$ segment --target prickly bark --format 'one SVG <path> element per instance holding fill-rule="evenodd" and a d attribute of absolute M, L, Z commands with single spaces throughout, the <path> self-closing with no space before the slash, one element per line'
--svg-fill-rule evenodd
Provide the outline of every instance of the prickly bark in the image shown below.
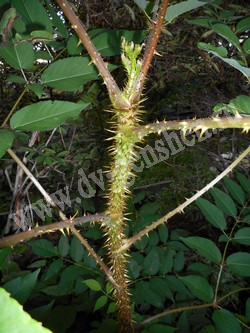
<path fill-rule="evenodd" d="M 126 271 L 127 253 L 118 253 L 118 251 L 123 244 L 125 219 L 123 212 L 128 192 L 128 181 L 131 174 L 131 166 L 135 158 L 135 144 L 137 138 L 134 133 L 136 119 L 134 110 L 126 111 L 119 111 L 115 110 L 115 112 L 118 124 L 115 132 L 114 141 L 114 145 L 111 151 L 113 158 L 113 162 L 111 168 L 112 176 L 111 178 L 110 189 L 107 213 L 110 218 L 109 222 L 105 224 L 105 231 L 107 235 L 107 239 L 106 243 L 109 251 L 109 255 L 113 277 L 118 286 L 114 291 L 114 296 L 116 301 L 118 312 L 119 332 L 122 333 L 134 332 L 131 315 L 129 294 Z"/>

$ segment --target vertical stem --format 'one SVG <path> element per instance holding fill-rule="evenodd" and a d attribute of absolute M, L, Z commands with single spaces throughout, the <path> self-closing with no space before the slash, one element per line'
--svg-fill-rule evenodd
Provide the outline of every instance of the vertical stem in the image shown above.
<path fill-rule="evenodd" d="M 131 173 L 131 165 L 134 159 L 134 149 L 136 138 L 134 134 L 134 127 L 133 122 L 136 120 L 129 117 L 126 118 L 127 122 L 124 122 L 124 115 L 121 113 L 118 117 L 118 126 L 115 138 L 115 144 L 113 150 L 113 163 L 111 168 L 112 174 L 109 197 L 108 208 L 107 213 L 111 219 L 106 225 L 106 232 L 108 237 L 106 243 L 109 250 L 109 256 L 111 260 L 112 268 L 112 273 L 115 280 L 119 287 L 115 289 L 114 298 L 115 296 L 118 311 L 119 329 L 119 333 L 133 333 L 134 329 L 131 318 L 130 299 L 128 289 L 126 270 L 126 253 L 118 253 L 119 248 L 120 248 L 125 237 L 124 232 L 124 217 L 123 212 L 128 189 L 128 180 Z"/>
<path fill-rule="evenodd" d="M 135 83 L 134 91 L 136 92 L 134 95 L 133 102 L 136 102 L 140 100 L 140 98 L 143 88 L 146 77 L 150 66 L 154 55 L 156 50 L 156 48 L 162 28 L 163 24 L 164 26 L 165 17 L 169 1 L 170 0 L 162 0 L 162 2 L 159 8 L 156 21 L 152 21 L 152 29 L 148 39 L 148 43 L 147 43 L 144 55 L 142 67 L 140 74 L 137 79 Z"/>

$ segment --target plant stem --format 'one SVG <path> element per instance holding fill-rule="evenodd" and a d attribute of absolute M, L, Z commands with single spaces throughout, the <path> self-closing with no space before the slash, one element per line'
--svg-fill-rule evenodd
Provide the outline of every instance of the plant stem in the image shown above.
<path fill-rule="evenodd" d="M 67 17 L 73 28 L 79 37 L 82 43 L 85 47 L 89 54 L 91 58 L 92 63 L 96 66 L 106 85 L 109 93 L 110 98 L 114 107 L 118 109 L 123 109 L 125 110 L 130 108 L 130 104 L 127 100 L 122 97 L 121 92 L 117 84 L 113 78 L 107 67 L 107 64 L 103 60 L 87 33 L 86 28 L 66 0 L 56 0 L 57 3 L 63 11 L 66 17 Z"/>
<path fill-rule="evenodd" d="M 96 222 L 101 221 L 107 219 L 107 218 L 108 217 L 103 214 L 95 214 L 97 215 L 84 216 L 77 218 L 73 219 L 75 220 L 69 219 L 53 223 L 52 224 L 35 227 L 29 230 L 18 233 L 13 235 L 7 236 L 1 239 L 0 240 L 0 248 L 10 247 L 15 245 L 16 244 L 27 240 L 33 237 L 35 237 L 48 233 L 55 232 L 59 230 L 63 230 L 64 228 L 68 228 L 76 225 L 83 224 L 90 222 Z"/>
<path fill-rule="evenodd" d="M 110 218 L 109 222 L 105 224 L 105 230 L 107 235 L 106 246 L 109 251 L 109 256 L 111 260 L 113 278 L 120 287 L 115 289 L 114 295 L 116 302 L 118 311 L 119 331 L 121 333 L 130 333 L 134 332 L 131 316 L 130 303 L 126 273 L 126 267 L 127 257 L 126 253 L 118 253 L 118 249 L 120 248 L 125 237 L 124 232 L 124 223 L 125 219 L 123 213 L 128 190 L 128 180 L 131 173 L 131 166 L 134 159 L 134 149 L 136 137 L 133 133 L 134 129 L 135 116 L 128 116 L 125 121 L 122 113 L 117 113 L 118 124 L 116 132 L 114 148 L 113 149 L 113 163 L 111 167 L 112 176 L 111 181 L 107 213 Z M 134 113 L 133 109 L 130 113 Z"/>
<path fill-rule="evenodd" d="M 163 26 L 165 21 L 165 17 L 168 5 L 169 0 L 162 0 L 161 4 L 158 11 L 156 21 L 150 21 L 152 22 L 152 26 L 151 30 L 146 47 L 143 60 L 141 72 L 136 81 L 134 87 L 135 94 L 134 94 L 132 102 L 136 103 L 140 100 L 146 77 L 150 66 L 154 55 L 155 55 L 156 48 L 161 32 Z"/>
<path fill-rule="evenodd" d="M 55 209 L 60 217 L 63 221 L 68 221 L 68 219 L 65 214 L 61 211 L 57 205 L 51 197 L 32 174 L 18 157 L 11 149 L 7 149 L 8 152 L 11 156 L 17 163 L 19 166 L 26 174 L 31 180 L 43 196 L 48 203 Z M 73 224 L 70 228 L 72 232 L 81 242 L 97 262 L 103 270 L 110 282 L 116 287 L 117 285 L 113 278 L 111 273 L 109 269 L 106 265 L 93 249 L 88 243 L 79 233 Z"/>
<path fill-rule="evenodd" d="M 178 213 L 182 213 L 186 207 L 192 203 L 200 197 L 210 189 L 217 183 L 237 166 L 250 152 L 250 145 L 234 162 L 219 175 L 212 181 L 190 198 L 173 210 L 157 221 L 148 226 L 144 229 L 130 238 L 125 240 L 124 240 L 123 244 L 119 250 L 117 251 L 120 253 L 125 251 L 137 241 L 141 239 L 144 235 L 146 235 L 151 231 L 158 227 L 160 225 L 165 223 L 172 217 L 176 214 Z"/>
<path fill-rule="evenodd" d="M 249 286 L 245 288 L 240 288 L 228 293 L 225 295 L 219 298 L 216 303 L 214 302 L 210 303 L 206 303 L 198 305 L 192 305 L 183 307 L 175 308 L 168 310 L 164 311 L 146 319 L 138 324 L 135 329 L 143 328 L 142 327 L 157 319 L 164 317 L 168 315 L 185 311 L 189 311 L 199 309 L 212 307 L 215 308 L 224 300 L 232 295 L 242 291 L 248 291 L 250 290 Z"/>
<path fill-rule="evenodd" d="M 208 130 L 211 129 L 240 128 L 242 128 L 244 132 L 248 132 L 250 128 L 250 117 L 235 117 L 231 117 L 213 118 L 206 118 L 195 120 L 197 119 L 191 119 L 179 121 L 162 121 L 157 123 L 138 126 L 135 130 L 135 132 L 138 136 L 138 140 L 142 140 L 148 135 L 153 133 L 157 133 L 159 134 L 164 131 L 171 130 L 182 130 L 185 138 L 186 132 L 191 131 L 189 132 L 201 131 L 200 137 Z"/>

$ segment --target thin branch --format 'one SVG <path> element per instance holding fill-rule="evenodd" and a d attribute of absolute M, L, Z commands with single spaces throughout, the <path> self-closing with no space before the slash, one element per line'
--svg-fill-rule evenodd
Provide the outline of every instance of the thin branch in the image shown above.
<path fill-rule="evenodd" d="M 204 304 L 187 306 L 183 307 L 175 308 L 168 310 L 164 311 L 153 316 L 148 318 L 145 320 L 141 322 L 136 325 L 136 330 L 138 330 L 142 328 L 144 326 L 148 324 L 153 321 L 171 314 L 187 311 L 199 309 L 211 307 L 213 307 L 216 305 L 213 303 L 206 303 Z"/>
<path fill-rule="evenodd" d="M 217 183 L 237 166 L 250 152 L 250 145 L 234 162 L 211 182 L 193 196 L 180 205 L 175 209 L 167 214 L 163 217 L 157 221 L 148 226 L 144 229 L 130 238 L 125 240 L 123 245 L 119 250 L 118 252 L 120 253 L 125 251 L 131 247 L 136 241 L 140 240 L 143 236 L 148 234 L 148 233 L 156 228 L 160 225 L 165 223 L 172 217 L 178 213 L 183 213 L 184 209 L 200 197 L 210 189 Z"/>
<path fill-rule="evenodd" d="M 96 261 L 100 266 L 106 275 L 108 279 L 112 284 L 114 286 L 117 288 L 121 288 L 120 287 L 116 282 L 113 277 L 111 272 L 108 267 L 108 266 L 105 265 L 102 260 L 96 253 L 93 249 L 94 248 L 90 247 L 86 239 L 84 239 L 80 233 L 74 228 L 76 227 L 70 227 L 71 231 L 88 250 L 89 252 Z"/>
<path fill-rule="evenodd" d="M 43 196 L 45 198 L 46 202 L 50 204 L 53 208 L 58 209 L 58 207 L 55 202 L 54 202 L 50 196 L 44 189 L 41 185 L 33 175 L 24 164 L 18 157 L 14 152 L 13 150 L 9 149 L 7 151 L 9 154 L 15 161 L 18 165 L 26 174 L 31 180 Z M 63 220 L 67 219 L 65 215 L 59 211 L 59 215 L 62 220 Z"/>
<path fill-rule="evenodd" d="M 249 286 L 245 288 L 240 288 L 228 293 L 217 300 L 217 302 L 208 303 L 197 305 L 186 306 L 172 309 L 164 311 L 149 318 L 141 322 L 136 325 L 136 329 L 138 330 L 147 324 L 155 320 L 166 316 L 175 313 L 179 313 L 179 312 L 195 310 L 210 307 L 217 308 L 220 303 L 225 299 L 231 296 L 232 295 L 242 291 L 248 291 L 250 290 Z"/>
<path fill-rule="evenodd" d="M 9 247 L 16 245 L 18 243 L 29 240 L 31 238 L 35 237 L 40 236 L 47 233 L 55 232 L 62 229 L 71 227 L 76 225 L 83 224 L 90 222 L 95 222 L 107 219 L 107 216 L 103 214 L 98 214 L 94 215 L 86 216 L 76 218 L 72 221 L 71 219 L 67 219 L 63 221 L 56 222 L 51 224 L 32 228 L 32 229 L 22 232 L 9 236 L 3 237 L 5 238 L 0 239 L 0 248 Z"/>
<path fill-rule="evenodd" d="M 37 180 L 17 156 L 11 149 L 8 149 L 7 151 L 20 167 L 32 181 L 37 188 L 44 197 L 47 202 L 55 209 L 60 217 L 63 221 L 68 221 L 68 219 L 65 214 L 61 211 L 57 205 L 51 197 L 45 190 Z M 77 236 L 85 247 L 97 262 L 103 270 L 110 282 L 117 287 L 117 284 L 115 283 L 111 273 L 108 267 L 88 243 L 82 236 L 80 238 L 78 230 L 73 226 L 73 225 L 69 227 L 73 234 Z"/>
<path fill-rule="evenodd" d="M 118 86 L 107 67 L 107 64 L 105 63 L 89 37 L 85 27 L 74 11 L 66 0 L 56 0 L 57 3 L 63 11 L 65 15 L 68 19 L 76 33 L 88 52 L 91 58 L 92 62 L 97 68 L 104 81 L 104 82 L 107 87 L 111 101 L 114 107 L 126 110 L 130 108 L 130 104 L 127 100 L 123 98 L 120 90 Z"/>
<path fill-rule="evenodd" d="M 6 125 L 8 121 L 16 109 L 16 108 L 21 100 L 23 96 L 24 96 L 28 89 L 29 88 L 25 87 L 20 95 L 13 106 L 11 110 L 3 122 L 1 126 L 1 128 L 4 128 Z"/>
<path fill-rule="evenodd" d="M 247 133 L 250 129 L 250 117 L 233 116 L 235 117 L 220 117 L 222 118 L 214 117 L 215 118 L 192 119 L 172 121 L 164 121 L 156 123 L 139 126 L 133 131 L 138 135 L 138 140 L 142 140 L 146 136 L 153 133 L 160 133 L 164 131 L 171 130 L 182 130 L 185 135 L 189 131 L 196 131 L 201 130 L 201 135 L 209 129 L 214 129 L 237 128 L 242 128 Z"/>
<path fill-rule="evenodd" d="M 141 71 L 136 81 L 134 89 L 135 93 L 133 97 L 133 102 L 138 102 L 140 99 L 144 84 L 147 74 L 157 47 L 158 42 L 164 23 L 169 0 L 162 0 L 162 2 L 159 8 L 156 21 L 151 21 L 152 25 L 151 32 L 149 36 L 144 55 Z"/>

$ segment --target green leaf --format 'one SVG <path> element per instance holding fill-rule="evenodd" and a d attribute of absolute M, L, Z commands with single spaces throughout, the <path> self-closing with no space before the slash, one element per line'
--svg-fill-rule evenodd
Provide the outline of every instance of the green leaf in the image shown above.
<path fill-rule="evenodd" d="M 213 300 L 214 294 L 213 290 L 211 286 L 207 281 L 206 279 L 200 276 L 192 275 L 188 275 L 190 276 L 180 277 L 179 278 L 188 288 L 192 293 L 195 296 L 199 299 L 206 302 L 210 302 Z"/>
<path fill-rule="evenodd" d="M 191 271 L 191 272 L 200 274 L 201 275 L 206 278 L 212 273 L 212 267 L 208 265 L 201 263 L 197 262 L 192 264 L 191 264 L 187 267 L 187 271 Z"/>
<path fill-rule="evenodd" d="M 160 208 L 160 204 L 156 202 L 150 202 L 143 204 L 140 209 L 139 212 L 140 216 L 145 216 L 152 215 L 156 214 L 159 210 Z"/>
<path fill-rule="evenodd" d="M 4 155 L 9 148 L 11 148 L 12 145 L 14 140 L 14 135 L 13 133 L 9 131 L 4 129 L 0 129 L 0 158 Z"/>
<path fill-rule="evenodd" d="M 158 229 L 158 234 L 160 239 L 162 243 L 166 243 L 168 239 L 169 234 L 168 227 L 165 225 L 160 225 Z"/>
<path fill-rule="evenodd" d="M 240 64 L 237 60 L 228 58 L 223 58 L 225 57 L 220 56 L 220 54 L 217 54 L 219 53 L 208 49 L 206 49 L 206 51 L 211 53 L 215 55 L 215 56 L 219 58 L 226 63 L 240 71 L 242 74 L 248 78 L 250 75 L 250 68 L 240 65 Z M 199 47 L 199 44 L 198 45 Z"/>
<path fill-rule="evenodd" d="M 61 16 L 58 16 L 56 12 L 50 4 L 48 0 L 45 0 L 46 2 L 47 7 L 50 15 L 51 16 L 53 25 L 56 26 L 56 27 L 58 31 L 61 35 L 62 37 L 67 38 L 68 38 L 69 34 L 67 29 L 65 25 L 60 17 Z"/>
<path fill-rule="evenodd" d="M 32 0 L 32 2 L 29 1 L 31 0 L 12 0 L 12 4 L 25 22 L 30 31 L 37 30 L 45 30 L 49 32 L 52 32 L 52 24 L 48 14 L 43 6 L 39 0 Z"/>
<path fill-rule="evenodd" d="M 102 238 L 102 233 L 100 229 L 97 225 L 93 225 L 95 226 L 91 226 L 84 234 L 86 238 L 90 238 L 94 240 L 97 240 Z"/>
<path fill-rule="evenodd" d="M 245 199 L 245 194 L 242 188 L 234 181 L 227 177 L 225 177 L 224 176 L 223 181 L 233 199 L 239 203 L 240 205 L 244 205 L 245 203 L 246 197 Z M 250 99 L 249 97 L 249 101 L 250 103 Z"/>
<path fill-rule="evenodd" d="M 84 48 L 83 44 L 81 43 L 79 43 L 79 38 L 77 34 L 75 33 L 71 35 L 67 42 L 67 50 L 69 54 L 69 55 L 73 56 L 80 55 Z"/>
<path fill-rule="evenodd" d="M 56 255 L 56 251 L 53 245 L 50 240 L 44 239 L 40 239 L 38 240 L 33 240 L 28 243 L 31 245 L 31 246 L 34 253 L 38 256 L 45 257 L 49 257 L 54 256 Z"/>
<path fill-rule="evenodd" d="M 227 258 L 226 262 L 229 270 L 233 273 L 237 274 L 241 276 L 246 277 L 250 276 L 250 253 L 242 252 L 236 252 L 238 253 L 234 253 L 227 257 Z"/>
<path fill-rule="evenodd" d="M 39 39 L 49 41 L 54 41 L 54 39 L 53 34 L 47 31 L 39 30 L 35 30 L 30 33 L 31 38 L 34 39 Z"/>
<path fill-rule="evenodd" d="M 158 251 L 155 249 L 157 248 L 152 248 L 152 249 L 147 255 L 144 261 L 144 269 L 146 274 L 150 275 L 154 275 L 158 273 L 159 271 L 160 265 L 160 261 Z"/>
<path fill-rule="evenodd" d="M 112 286 L 111 282 L 108 281 L 106 285 L 106 289 L 105 287 L 106 291 L 106 292 L 108 295 L 111 294 L 114 289 L 113 284 Z"/>
<path fill-rule="evenodd" d="M 198 254 L 204 257 L 208 260 L 214 263 L 218 264 L 220 263 L 222 258 L 221 253 L 217 246 L 210 240 L 206 238 L 195 236 L 194 237 L 182 238 L 181 239 L 185 244 L 194 249 L 197 250 Z"/>
<path fill-rule="evenodd" d="M 197 207 L 198 206 L 205 217 L 209 223 L 210 223 L 215 227 L 221 230 L 225 230 L 227 227 L 227 223 L 225 219 L 224 215 L 221 210 L 207 200 L 202 198 L 200 198 L 196 200 Z"/>
<path fill-rule="evenodd" d="M 244 41 L 243 46 L 243 48 L 242 46 L 244 53 L 246 53 L 248 56 L 250 53 L 250 38 L 248 38 Z"/>
<path fill-rule="evenodd" d="M 59 60 L 51 64 L 43 73 L 41 77 L 42 83 L 56 89 L 70 91 L 74 91 L 82 87 L 81 86 L 89 81 L 99 79 L 98 71 L 94 65 L 90 61 L 89 57 L 72 57 Z M 109 71 L 118 67 L 113 65 L 112 65 L 108 65 Z"/>
<path fill-rule="evenodd" d="M 96 291 L 101 291 L 102 289 L 100 284 L 97 280 L 91 279 L 87 279 L 89 280 L 84 280 L 83 283 L 85 283 L 91 290 Z"/>
<path fill-rule="evenodd" d="M 235 317 L 230 311 L 223 309 L 219 309 L 221 310 L 216 310 L 213 312 L 212 319 L 214 321 L 217 333 L 241 333 L 242 331 L 241 327 L 239 322 Z"/>
<path fill-rule="evenodd" d="M 29 69 L 33 64 L 35 59 L 35 55 L 32 44 L 28 42 L 21 42 L 16 44 L 8 46 L 2 47 L 0 47 L 0 57 L 3 57 L 7 64 L 8 64 L 15 69 Z"/>
<path fill-rule="evenodd" d="M 207 325 L 203 327 L 201 331 L 198 332 L 200 333 L 218 333 L 213 325 Z"/>
<path fill-rule="evenodd" d="M 43 267 L 47 265 L 47 260 L 43 259 L 42 260 L 38 260 L 29 265 L 28 268 L 39 268 Z"/>
<path fill-rule="evenodd" d="M 37 83 L 32 83 L 34 84 L 29 84 L 28 87 L 29 90 L 35 93 L 36 96 L 40 99 L 42 97 L 43 91 L 43 87 L 42 85 Z"/>
<path fill-rule="evenodd" d="M 73 261 L 78 262 L 82 261 L 84 253 L 84 248 L 83 246 L 76 236 L 73 236 L 73 238 L 71 242 L 70 249 L 70 255 Z"/>
<path fill-rule="evenodd" d="M 49 265 L 49 266 L 45 276 L 43 280 L 45 281 L 48 280 L 53 277 L 56 276 L 63 267 L 63 263 L 62 259 L 58 259 L 54 261 Z"/>
<path fill-rule="evenodd" d="M 250 96 L 244 95 L 239 95 L 234 99 L 230 100 L 230 105 L 233 105 L 237 112 L 241 114 L 245 114 L 250 115 Z"/>
<path fill-rule="evenodd" d="M 7 79 L 8 82 L 19 83 L 26 83 L 25 79 L 21 76 L 15 75 L 9 75 Z"/>
<path fill-rule="evenodd" d="M 0 268 L 1 268 L 7 258 L 11 252 L 12 252 L 10 248 L 8 247 L 9 248 L 0 249 Z"/>
<path fill-rule="evenodd" d="M 231 197 L 224 192 L 219 189 L 215 187 L 214 188 L 210 190 L 210 192 L 213 197 L 215 201 L 216 206 L 220 209 L 226 214 L 230 216 L 235 217 L 237 216 L 237 207 Z"/>
<path fill-rule="evenodd" d="M 173 333 L 177 331 L 177 328 L 162 324 L 153 324 L 153 326 L 152 324 L 149 328 L 148 327 L 146 332 L 149 333 Z M 144 333 L 144 331 L 141 332 Z"/>
<path fill-rule="evenodd" d="M 93 312 L 94 312 L 100 309 L 106 305 L 108 298 L 106 295 L 103 295 L 99 297 L 96 302 L 94 308 Z"/>
<path fill-rule="evenodd" d="M 60 280 L 59 287 L 66 287 L 68 291 L 72 292 L 74 290 L 76 281 L 77 279 L 82 278 L 82 276 L 86 274 L 86 270 L 89 274 L 89 270 L 85 269 L 84 266 L 80 266 L 72 265 L 64 269 L 60 276 L 61 276 Z"/>
<path fill-rule="evenodd" d="M 142 281 L 138 283 L 137 282 L 135 289 L 135 295 L 134 293 L 135 303 L 137 304 L 141 304 L 145 302 L 146 301 L 147 303 L 152 305 L 157 308 L 161 308 L 164 306 L 162 297 L 153 291 L 150 287 L 150 286 L 149 282 L 146 282 Z"/>
<path fill-rule="evenodd" d="M 248 322 L 250 322 L 250 298 L 248 298 L 246 302 L 246 305 L 245 310 L 246 308 L 245 312 L 245 316 Z"/>
<path fill-rule="evenodd" d="M 35 308 L 29 309 L 29 313 L 32 317 L 33 318 L 41 322 L 45 322 L 46 321 L 46 317 L 51 313 L 53 306 L 55 302 L 55 300 L 54 300 L 49 303 Z"/>
<path fill-rule="evenodd" d="M 205 5 L 206 3 L 206 1 L 193 0 L 186 0 L 188 1 L 183 1 L 179 3 L 172 5 L 168 7 L 167 12 L 165 18 L 168 23 L 169 23 L 179 16 L 185 13 L 200 7 Z"/>
<path fill-rule="evenodd" d="M 41 80 L 44 84 L 57 89 L 69 91 L 74 91 L 78 89 L 85 83 L 91 80 L 95 80 L 99 79 L 98 74 L 96 67 L 92 64 L 90 64 L 90 59 L 87 57 L 72 57 L 56 61 L 49 66 L 43 73 L 41 77 Z"/>
<path fill-rule="evenodd" d="M 250 30 L 250 16 L 248 17 L 246 17 L 242 19 L 237 23 L 236 28 L 236 33 L 239 33 L 244 32 L 248 30 Z"/>
<path fill-rule="evenodd" d="M 211 44 L 207 44 L 207 43 L 200 42 L 199 44 L 198 42 L 198 48 L 202 50 L 209 51 L 213 51 L 217 53 L 222 57 L 226 57 L 228 53 L 227 49 L 225 47 L 221 46 L 217 47 Z"/>
<path fill-rule="evenodd" d="M 185 263 L 185 259 L 184 252 L 180 250 L 177 254 L 174 259 L 173 266 L 174 271 L 176 272 L 180 272 L 184 267 Z"/>
<path fill-rule="evenodd" d="M 242 228 L 237 231 L 234 236 L 233 240 L 240 244 L 246 245 L 250 245 L 250 227 L 244 227 L 246 228 Z"/>
<path fill-rule="evenodd" d="M 164 251 L 160 258 L 160 270 L 161 274 L 165 275 L 166 274 L 172 271 L 173 267 L 173 260 L 175 253 L 176 252 L 168 247 Z"/>
<path fill-rule="evenodd" d="M 0 316 L 0 332 L 3 333 L 9 332 L 12 333 L 52 333 L 51 331 L 46 328 L 42 327 L 41 324 L 32 319 L 29 314 L 25 312 L 20 304 L 16 300 L 12 299 L 9 295 L 4 289 L 0 288 L 0 309 L 1 307 Z"/>
<path fill-rule="evenodd" d="M 127 264 L 128 268 L 128 274 L 131 278 L 136 279 L 139 277 L 141 269 L 141 267 L 134 259 L 130 259 Z"/>
<path fill-rule="evenodd" d="M 171 300 L 174 301 L 173 295 L 171 291 L 168 283 L 162 278 L 156 277 L 152 277 L 149 282 L 150 284 L 150 288 L 156 293 L 160 296 L 165 298 L 166 297 Z"/>
<path fill-rule="evenodd" d="M 238 38 L 236 34 L 234 34 L 234 33 L 228 25 L 221 23 L 215 23 L 217 24 L 213 24 L 212 29 L 217 33 L 224 38 L 230 43 L 234 45 L 238 50 L 241 50 L 240 43 Z"/>
<path fill-rule="evenodd" d="M 38 131 L 51 130 L 63 124 L 66 120 L 71 119 L 77 116 L 88 104 L 79 104 L 70 102 L 60 101 L 40 101 L 42 102 L 35 103 L 25 107 L 16 112 L 12 117 L 10 121 L 11 128 L 17 130 Z"/>
<path fill-rule="evenodd" d="M 88 32 L 90 37 L 91 37 L 92 41 L 102 56 L 112 56 L 117 55 L 121 53 L 121 38 L 124 37 L 127 42 L 132 41 L 137 44 L 142 42 L 146 35 L 146 30 L 124 30 L 120 29 L 116 30 L 102 29 L 94 29 Z"/>
<path fill-rule="evenodd" d="M 193 296 L 192 295 L 186 287 L 184 283 L 178 278 L 172 275 L 167 275 L 164 280 L 167 282 L 170 289 L 177 293 L 179 301 L 180 300 L 189 299 Z"/>
<path fill-rule="evenodd" d="M 148 246 L 157 246 L 159 242 L 159 237 L 157 231 L 153 230 L 154 231 L 150 231 L 148 241 Z"/>
<path fill-rule="evenodd" d="M 56 332 L 65 333 L 70 331 L 70 328 L 74 322 L 76 318 L 76 309 L 74 305 L 68 305 L 70 306 L 64 305 L 56 305 L 52 310 L 47 316 L 45 322 L 46 322 L 46 326 L 50 328 L 53 332 Z"/>
<path fill-rule="evenodd" d="M 2 15 L 0 23 L 0 33 L 3 37 L 3 39 L 7 40 L 10 38 L 9 23 L 16 19 L 17 18 L 17 14 L 15 8 L 10 8 L 3 12 Z M 2 11 L 5 6 L 1 3 L 1 9 Z"/>
<path fill-rule="evenodd" d="M 191 19 L 187 20 L 188 23 L 193 24 L 199 26 L 205 27 L 209 29 L 211 29 L 213 23 L 214 24 L 218 22 L 218 21 L 213 18 L 199 18 L 195 19 Z"/>
<path fill-rule="evenodd" d="M 30 295 L 36 283 L 38 275 L 40 271 L 40 269 L 38 269 L 38 270 L 20 277 L 11 280 L 4 284 L 4 288 L 9 292 L 11 293 L 12 297 L 16 299 L 19 303 L 23 304 L 26 302 Z"/>
<path fill-rule="evenodd" d="M 107 314 L 111 313 L 115 313 L 117 309 L 116 308 L 116 303 L 115 302 L 111 302 L 108 307 L 107 312 Z"/>
<path fill-rule="evenodd" d="M 236 177 L 239 182 L 241 186 L 245 191 L 245 192 L 250 193 L 250 182 L 246 176 L 244 174 L 237 172 L 236 175 Z"/>
<path fill-rule="evenodd" d="M 68 255 L 69 251 L 69 241 L 67 236 L 63 235 L 61 235 L 58 245 L 58 249 L 60 254 L 62 257 L 66 257 Z"/>

